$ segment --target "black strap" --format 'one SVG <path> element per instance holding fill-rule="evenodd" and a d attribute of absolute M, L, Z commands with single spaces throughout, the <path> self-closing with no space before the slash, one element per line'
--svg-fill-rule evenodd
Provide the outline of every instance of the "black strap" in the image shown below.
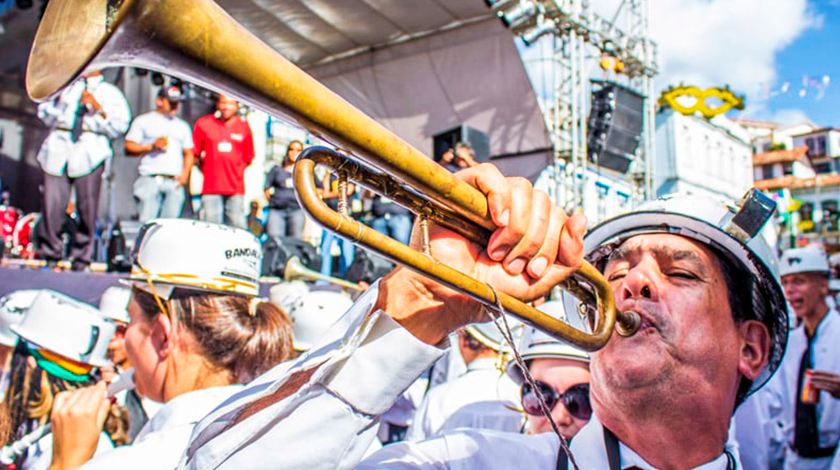
<path fill-rule="evenodd" d="M 557 470 L 568 470 L 569 465 L 568 461 L 569 459 L 561 445 L 559 448 L 557 462 L 557 467 L 556 465 Z"/>
<path fill-rule="evenodd" d="M 813 340 L 806 332 L 807 342 L 807 347 L 801 358 L 797 386 L 797 392 L 795 400 L 795 421 L 793 447 L 797 453 L 805 457 L 815 455 L 819 449 L 818 443 L 819 435 L 817 422 L 816 405 L 802 402 L 802 392 L 806 371 L 811 368 L 811 355 Z"/>
<path fill-rule="evenodd" d="M 608 429 L 604 426 L 604 438 L 605 448 L 610 468 L 610 470 L 621 470 L 621 463 L 619 443 L 615 435 Z"/>

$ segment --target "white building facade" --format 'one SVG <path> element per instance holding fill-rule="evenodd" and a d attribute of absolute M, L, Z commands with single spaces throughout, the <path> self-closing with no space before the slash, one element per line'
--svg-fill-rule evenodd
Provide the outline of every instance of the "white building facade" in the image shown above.
<path fill-rule="evenodd" d="M 696 116 L 685 116 L 670 109 L 666 109 L 657 114 L 656 125 L 656 162 L 654 181 L 657 196 L 679 192 L 732 200 L 739 199 L 753 184 L 752 152 L 749 135 L 740 125 L 723 116 L 719 116 L 709 121 Z"/>

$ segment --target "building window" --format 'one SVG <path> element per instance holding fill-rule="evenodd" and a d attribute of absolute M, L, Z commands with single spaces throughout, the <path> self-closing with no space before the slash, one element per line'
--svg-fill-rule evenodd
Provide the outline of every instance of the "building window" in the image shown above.
<path fill-rule="evenodd" d="M 831 165 L 830 161 L 826 161 L 828 162 L 823 162 L 815 164 L 814 164 L 813 168 L 816 173 L 830 173 L 831 171 Z"/>
<path fill-rule="evenodd" d="M 771 165 L 764 165 L 762 168 L 762 179 L 764 180 L 773 178 L 773 166 Z"/>
<path fill-rule="evenodd" d="M 802 232 L 814 232 L 813 215 L 814 203 L 808 202 L 803 204 L 799 210 L 800 220 L 800 228 Z"/>
<path fill-rule="evenodd" d="M 821 204 L 823 211 L 823 226 L 825 231 L 836 231 L 840 230 L 838 223 L 840 220 L 840 212 L 838 212 L 838 200 L 824 200 Z"/>
<path fill-rule="evenodd" d="M 826 149 L 826 137 L 824 136 L 818 136 L 816 140 L 816 149 L 817 155 L 825 155 L 827 154 Z"/>
<path fill-rule="evenodd" d="M 807 138 L 805 142 L 808 149 L 808 155 L 810 156 L 814 156 L 816 155 L 815 151 L 816 151 L 815 147 L 815 143 L 813 138 Z"/>
<path fill-rule="evenodd" d="M 793 175 L 793 163 L 791 162 L 786 162 L 788 163 L 783 163 L 783 175 L 787 176 L 792 175 Z"/>

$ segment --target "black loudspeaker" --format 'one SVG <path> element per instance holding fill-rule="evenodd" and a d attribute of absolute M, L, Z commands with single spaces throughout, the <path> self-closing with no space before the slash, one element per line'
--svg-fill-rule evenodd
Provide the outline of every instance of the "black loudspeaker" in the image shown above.
<path fill-rule="evenodd" d="M 643 109 L 644 99 L 641 95 L 619 85 L 608 82 L 593 82 L 593 87 L 590 113 L 588 123 L 588 151 L 589 159 L 600 166 L 623 173 L 627 172 L 635 156 L 641 137 L 643 122 Z"/>
<path fill-rule="evenodd" d="M 363 249 L 357 249 L 352 263 L 345 273 L 345 278 L 350 281 L 356 283 L 363 281 L 370 284 L 394 269 L 395 264 L 380 256 Z"/>
<path fill-rule="evenodd" d="M 320 271 L 321 265 L 321 260 L 315 247 L 308 243 L 297 238 L 289 237 L 269 237 L 263 244 L 263 253 L 262 276 L 272 276 L 283 277 L 287 259 L 297 255 L 303 265 L 314 271 Z"/>
<path fill-rule="evenodd" d="M 440 133 L 433 136 L 433 148 L 435 161 L 439 161 L 442 154 L 449 148 L 454 148 L 455 144 L 459 142 L 463 142 L 468 144 L 472 147 L 476 161 L 480 162 L 484 162 L 488 160 L 490 155 L 489 138 L 488 134 L 473 128 L 463 125 Z"/>

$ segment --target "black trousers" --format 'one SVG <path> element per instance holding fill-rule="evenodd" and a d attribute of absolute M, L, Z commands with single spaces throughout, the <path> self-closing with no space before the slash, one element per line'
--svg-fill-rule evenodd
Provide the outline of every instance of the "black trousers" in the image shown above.
<path fill-rule="evenodd" d="M 70 199 L 72 188 L 76 189 L 76 211 L 78 215 L 78 229 L 70 240 L 69 257 L 75 263 L 90 264 L 93 251 L 100 192 L 105 165 L 104 161 L 90 173 L 79 178 L 71 178 L 65 174 L 61 176 L 44 175 L 44 188 L 42 196 L 42 217 L 38 225 L 38 251 L 42 258 L 49 260 L 61 260 L 64 254 L 64 245 L 60 235 L 61 226 L 65 218 L 65 211 Z"/>

